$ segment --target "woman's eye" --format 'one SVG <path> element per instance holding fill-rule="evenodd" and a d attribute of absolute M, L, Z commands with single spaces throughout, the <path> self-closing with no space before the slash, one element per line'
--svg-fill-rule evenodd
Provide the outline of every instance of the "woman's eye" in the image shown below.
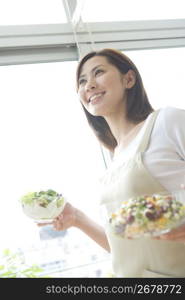
<path fill-rule="evenodd" d="M 98 69 L 95 71 L 95 75 L 96 75 L 103 72 L 103 70 L 102 69 Z"/>
<path fill-rule="evenodd" d="M 81 85 L 85 83 L 85 79 L 81 79 L 80 81 L 79 79 L 79 85 Z"/>

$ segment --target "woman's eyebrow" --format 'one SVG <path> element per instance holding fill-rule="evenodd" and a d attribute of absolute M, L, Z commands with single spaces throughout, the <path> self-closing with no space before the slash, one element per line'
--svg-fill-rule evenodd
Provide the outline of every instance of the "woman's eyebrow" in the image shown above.
<path fill-rule="evenodd" d="M 96 66 L 91 70 L 91 73 L 93 73 L 98 67 L 103 66 L 105 66 L 101 64 Z M 86 74 L 83 74 L 79 76 L 79 79 L 86 76 Z"/>

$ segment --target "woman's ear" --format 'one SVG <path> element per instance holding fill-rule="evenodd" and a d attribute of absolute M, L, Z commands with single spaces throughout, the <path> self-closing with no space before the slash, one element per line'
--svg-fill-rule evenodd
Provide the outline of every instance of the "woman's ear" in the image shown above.
<path fill-rule="evenodd" d="M 126 81 L 126 88 L 128 89 L 132 88 L 135 84 L 136 80 L 136 76 L 134 71 L 130 69 L 124 76 Z"/>

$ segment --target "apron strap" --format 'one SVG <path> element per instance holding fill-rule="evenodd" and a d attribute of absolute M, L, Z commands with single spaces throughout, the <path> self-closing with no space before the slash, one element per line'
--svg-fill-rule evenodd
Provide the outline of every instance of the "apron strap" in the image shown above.
<path fill-rule="evenodd" d="M 155 121 L 160 110 L 157 110 L 152 113 L 151 118 L 147 127 L 145 131 L 144 135 L 140 144 L 137 150 L 137 153 L 141 152 L 145 152 L 148 146 L 149 142 L 153 127 L 154 127 Z"/>

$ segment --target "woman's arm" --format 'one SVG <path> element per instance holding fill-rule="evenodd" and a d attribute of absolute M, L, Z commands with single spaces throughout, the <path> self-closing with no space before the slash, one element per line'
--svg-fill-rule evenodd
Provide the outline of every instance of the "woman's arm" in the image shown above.
<path fill-rule="evenodd" d="M 104 230 L 102 226 L 101 226 L 95 222 L 82 212 L 78 210 L 77 213 L 76 223 L 76 227 L 80 229 L 82 231 L 97 243 L 103 248 L 109 252 L 110 252 L 110 249 L 108 241 Z"/>
<path fill-rule="evenodd" d="M 65 230 L 71 227 L 75 227 L 79 229 L 83 232 L 103 248 L 110 253 L 110 249 L 108 241 L 104 230 L 102 226 L 101 226 L 95 222 L 84 213 L 80 210 L 74 207 L 68 202 L 67 202 L 61 214 L 53 220 L 52 224 L 53 224 L 55 230 Z M 47 225 L 52 223 L 42 223 L 43 224 L 38 224 L 38 226 L 42 226 Z"/>

